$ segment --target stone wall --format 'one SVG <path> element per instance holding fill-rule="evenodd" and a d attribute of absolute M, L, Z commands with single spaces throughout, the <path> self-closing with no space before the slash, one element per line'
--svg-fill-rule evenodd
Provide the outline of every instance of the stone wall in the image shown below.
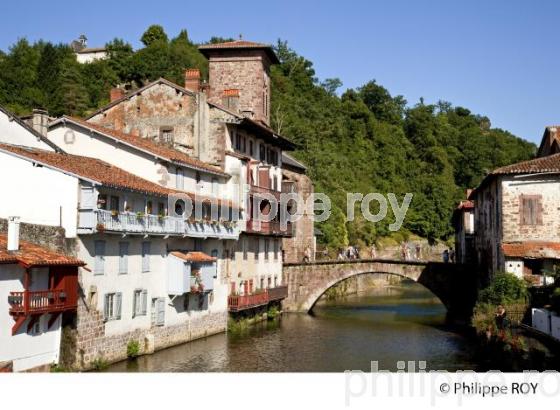
<path fill-rule="evenodd" d="M 429 262 L 410 262 L 383 260 L 357 260 L 341 262 L 334 261 L 299 264 L 285 264 L 283 274 L 285 282 L 288 286 L 288 296 L 283 302 L 282 306 L 285 311 L 308 312 L 324 292 L 341 281 L 359 275 L 371 273 L 383 273 L 401 276 L 415 281 L 423 285 L 439 298 L 446 307 L 450 316 L 463 319 L 469 318 L 476 299 L 479 280 L 478 272 L 472 267 L 467 265 L 449 264 Z"/>
<path fill-rule="evenodd" d="M 93 368 L 95 360 L 100 360 L 106 363 L 112 363 L 127 359 L 127 346 L 130 341 L 138 341 L 140 346 L 140 354 L 150 354 L 162 349 L 215 334 L 225 332 L 227 328 L 227 311 L 211 313 L 202 317 L 194 319 L 179 325 L 169 326 L 153 326 L 149 329 L 137 329 L 133 331 L 117 335 L 105 336 L 105 327 L 102 313 L 89 307 L 85 299 L 81 297 L 78 306 L 76 348 L 76 360 L 72 367 L 77 370 L 85 370 Z"/>
<path fill-rule="evenodd" d="M 76 256 L 76 239 L 66 239 L 64 228 L 60 227 L 23 223 L 20 223 L 20 239 L 26 241 L 42 246 L 51 250 L 57 252 L 72 256 Z M 8 228 L 8 223 L 7 219 L 0 218 L 0 232 L 7 232 Z"/>
<path fill-rule="evenodd" d="M 213 51 L 209 61 L 209 67 L 210 101 L 222 105 L 224 90 L 235 89 L 239 90 L 239 96 L 238 107 L 240 112 L 247 110 L 254 113 L 253 119 L 262 120 L 269 125 L 270 101 L 270 81 L 268 71 L 270 63 L 264 51 L 260 50 L 249 50 L 245 51 L 236 50 L 234 55 L 231 51 Z"/>
<path fill-rule="evenodd" d="M 198 109 L 196 96 L 191 93 L 183 92 L 169 85 L 160 83 L 146 89 L 141 94 L 137 94 L 123 101 L 92 117 L 89 121 L 110 128 L 141 137 L 159 141 L 161 131 L 165 129 L 172 129 L 175 147 L 190 154 L 194 154 L 195 144 L 196 113 Z"/>
<path fill-rule="evenodd" d="M 315 255 L 315 246 L 314 223 L 311 215 L 304 211 L 302 217 L 298 221 L 293 223 L 292 237 L 283 239 L 282 244 L 282 248 L 285 262 L 292 263 L 303 261 L 305 249 L 309 247 L 313 259 Z M 282 169 L 283 178 L 294 183 L 295 192 L 301 195 L 304 201 L 307 201 L 309 197 L 314 191 L 314 187 L 312 181 L 307 175 L 289 170 Z"/>

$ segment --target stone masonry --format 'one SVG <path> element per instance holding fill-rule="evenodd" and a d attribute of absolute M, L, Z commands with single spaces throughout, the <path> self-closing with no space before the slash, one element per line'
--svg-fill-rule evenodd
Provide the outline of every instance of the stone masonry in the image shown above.
<path fill-rule="evenodd" d="M 72 367 L 77 370 L 85 370 L 93 368 L 96 360 L 100 360 L 106 363 L 112 363 L 127 359 L 127 346 L 130 341 L 138 341 L 140 346 L 140 354 L 150 354 L 162 349 L 215 334 L 225 332 L 227 327 L 227 311 L 212 313 L 204 316 L 178 325 L 168 326 L 153 326 L 149 329 L 137 329 L 133 331 L 117 335 L 105 336 L 105 326 L 102 313 L 90 307 L 84 297 L 80 297 L 78 305 L 76 349 L 75 362 Z"/>
<path fill-rule="evenodd" d="M 309 312 L 327 289 L 344 280 L 359 275 L 371 273 L 384 273 L 396 275 L 413 280 L 423 285 L 439 298 L 448 310 L 448 316 L 457 319 L 465 319 L 470 317 L 476 300 L 478 281 L 478 272 L 468 265 L 421 262 L 382 260 L 356 260 L 352 261 L 336 261 L 305 263 L 284 264 L 283 276 L 288 288 L 288 296 L 283 302 L 282 306 L 285 311 L 298 312 Z"/>
<path fill-rule="evenodd" d="M 315 255 L 315 241 L 313 216 L 304 211 L 301 218 L 297 221 L 293 223 L 292 237 L 282 239 L 282 246 L 284 262 L 291 263 L 301 262 L 303 260 L 305 249 L 310 247 L 312 260 Z M 314 191 L 313 183 L 307 175 L 283 168 L 283 178 L 287 179 L 289 185 L 293 185 L 293 190 L 302 196 L 303 200 L 307 201 L 309 197 Z"/>
<path fill-rule="evenodd" d="M 224 91 L 234 89 L 239 90 L 238 108 L 241 113 L 245 112 L 252 112 L 252 118 L 269 124 L 270 112 L 270 81 L 269 72 L 270 62 L 265 52 L 259 49 L 246 51 L 234 50 L 212 50 L 209 54 L 209 78 L 210 86 L 209 101 L 222 105 Z"/>

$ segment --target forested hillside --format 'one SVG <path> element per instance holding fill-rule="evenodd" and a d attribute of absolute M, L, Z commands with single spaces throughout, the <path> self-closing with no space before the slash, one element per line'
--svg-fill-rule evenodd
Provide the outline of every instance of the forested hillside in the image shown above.
<path fill-rule="evenodd" d="M 318 192 L 325 192 L 331 197 L 334 206 L 332 218 L 320 227 L 324 234 L 322 241 L 336 248 L 349 242 L 369 245 L 380 237 L 389 235 L 388 225 L 393 219 L 375 224 L 367 223 L 360 217 L 350 224 L 345 221 L 347 192 L 393 192 L 401 198 L 407 192 L 412 192 L 414 197 L 403 226 L 404 233 L 411 232 L 432 239 L 447 239 L 452 231 L 450 221 L 452 210 L 467 188 L 475 187 L 488 170 L 532 157 L 536 147 L 504 130 L 492 128 L 489 119 L 447 102 L 409 104 L 402 96 L 393 96 L 382 86 L 373 80 L 356 89 L 349 89 L 339 94 L 342 85 L 338 79 L 317 80 L 311 63 L 280 41 L 276 48 L 281 64 L 272 68 L 272 127 L 295 142 L 299 148 L 293 155 L 308 165 Z M 29 113 L 33 108 L 45 108 L 53 115 L 68 114 L 82 116 L 108 102 L 109 91 L 112 86 L 124 83 L 134 87 L 162 76 L 182 85 L 184 68 L 197 66 L 206 76 L 208 63 L 190 40 L 185 30 L 170 40 L 160 26 L 152 26 L 141 36 L 144 47 L 136 51 L 125 41 L 116 39 L 107 45 L 111 58 L 83 65 L 78 64 L 69 46 L 41 41 L 32 45 L 21 39 L 5 53 L 0 51 L 0 104 L 19 114 Z M 213 37 L 212 42 L 223 41 Z"/>

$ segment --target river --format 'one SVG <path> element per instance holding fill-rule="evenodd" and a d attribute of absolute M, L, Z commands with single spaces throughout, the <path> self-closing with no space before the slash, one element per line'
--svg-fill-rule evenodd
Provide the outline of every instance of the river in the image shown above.
<path fill-rule="evenodd" d="M 120 362 L 109 367 L 107 371 L 120 372 L 338 372 L 346 370 L 370 370 L 372 361 L 378 361 L 379 369 L 396 371 L 398 361 L 425 361 L 427 370 L 447 370 L 476 369 L 471 342 L 445 325 L 445 308 L 431 293 L 416 283 L 403 283 L 399 285 L 350 296 L 334 301 L 320 301 L 313 311 L 313 315 L 297 314 L 285 314 L 279 321 L 260 324 L 241 334 L 221 334 L 164 350 L 130 361 Z"/>

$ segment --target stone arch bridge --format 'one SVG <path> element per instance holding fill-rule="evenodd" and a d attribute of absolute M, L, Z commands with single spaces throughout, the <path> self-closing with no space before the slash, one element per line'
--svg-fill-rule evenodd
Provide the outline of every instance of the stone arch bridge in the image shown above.
<path fill-rule="evenodd" d="M 308 263 L 284 263 L 283 278 L 288 287 L 288 296 L 283 302 L 283 309 L 288 312 L 310 312 L 317 301 L 330 287 L 344 280 L 357 275 L 375 273 L 392 274 L 408 278 L 424 286 L 440 299 L 447 309 L 449 317 L 459 319 L 469 318 L 476 301 L 478 282 L 477 270 L 472 265 L 449 264 L 433 262 L 373 259 L 369 260 L 320 261 Z"/>

